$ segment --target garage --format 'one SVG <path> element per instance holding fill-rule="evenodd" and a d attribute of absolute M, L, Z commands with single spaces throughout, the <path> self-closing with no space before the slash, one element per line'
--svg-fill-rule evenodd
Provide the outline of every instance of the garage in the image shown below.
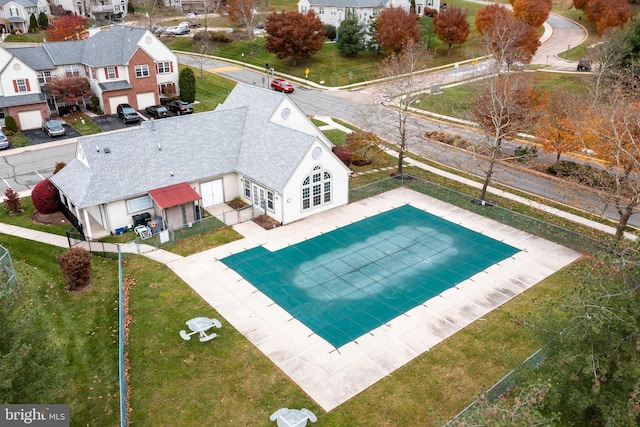
<path fill-rule="evenodd" d="M 149 93 L 145 93 L 137 94 L 137 101 L 138 109 L 141 110 L 149 106 L 156 105 L 156 101 L 155 92 L 147 92 Z"/>
<path fill-rule="evenodd" d="M 42 123 L 42 114 L 40 110 L 34 110 L 32 111 L 18 112 L 18 118 L 21 130 L 26 130 L 40 128 Z"/>
<path fill-rule="evenodd" d="M 109 98 L 109 105 L 111 114 L 116 114 L 116 110 L 118 105 L 121 104 L 128 104 L 129 102 L 127 94 L 122 96 L 117 96 Z"/>
<path fill-rule="evenodd" d="M 200 184 L 200 194 L 202 198 L 202 206 L 206 207 L 215 205 L 224 202 L 223 187 L 221 178 L 217 180 L 211 181 Z"/>

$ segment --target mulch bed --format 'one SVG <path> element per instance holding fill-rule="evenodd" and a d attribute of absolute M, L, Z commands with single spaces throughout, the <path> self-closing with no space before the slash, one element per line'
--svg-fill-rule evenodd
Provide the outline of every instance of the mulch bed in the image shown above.
<path fill-rule="evenodd" d="M 61 211 L 56 212 L 49 214 L 44 214 L 40 212 L 36 211 L 31 215 L 31 219 L 34 223 L 42 225 L 51 225 L 66 224 L 70 224 L 67 219 Z"/>
<path fill-rule="evenodd" d="M 277 227 L 281 224 L 272 218 L 266 215 L 261 215 L 261 216 L 254 218 L 253 221 L 254 222 L 263 228 L 267 230 L 269 230 Z"/>

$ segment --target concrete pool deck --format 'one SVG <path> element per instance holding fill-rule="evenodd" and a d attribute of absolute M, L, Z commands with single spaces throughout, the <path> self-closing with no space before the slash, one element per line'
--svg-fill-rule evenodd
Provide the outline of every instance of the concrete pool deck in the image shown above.
<path fill-rule="evenodd" d="M 579 258 L 580 253 L 410 190 L 401 188 L 316 215 L 289 225 L 267 231 L 250 227 L 243 229 L 246 237 L 223 246 L 170 262 L 166 264 L 228 321 L 281 369 L 327 412 L 333 409 L 474 321 Z M 355 340 L 337 349 L 319 337 L 218 259 L 261 245 L 274 251 L 405 204 L 410 205 L 522 250 L 518 253 L 492 266 Z"/>

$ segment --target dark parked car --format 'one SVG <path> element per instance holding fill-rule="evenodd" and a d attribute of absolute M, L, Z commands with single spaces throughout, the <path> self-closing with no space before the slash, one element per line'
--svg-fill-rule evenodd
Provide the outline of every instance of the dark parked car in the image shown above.
<path fill-rule="evenodd" d="M 193 113 L 193 108 L 191 104 L 187 102 L 180 100 L 173 100 L 167 104 L 167 108 L 171 111 L 176 113 L 177 115 L 188 114 Z"/>
<path fill-rule="evenodd" d="M 2 131 L 0 131 L 0 149 L 5 149 L 10 147 L 10 143 L 8 139 Z"/>
<path fill-rule="evenodd" d="M 295 90 L 294 89 L 293 85 L 289 82 L 288 81 L 281 78 L 274 78 L 271 83 L 271 85 L 272 89 L 278 91 L 287 93 L 291 93 Z"/>
<path fill-rule="evenodd" d="M 584 71 L 591 72 L 592 70 L 592 65 L 591 61 L 583 58 L 579 60 L 577 67 L 577 71 Z"/>
<path fill-rule="evenodd" d="M 136 123 L 140 121 L 140 117 L 134 109 L 128 104 L 119 104 L 117 107 L 117 113 L 118 117 L 122 119 L 123 123 L 127 124 L 128 123 Z"/>
<path fill-rule="evenodd" d="M 163 118 L 168 116 L 168 111 L 166 107 L 162 105 L 153 105 L 155 106 L 150 106 L 146 108 L 145 109 L 145 113 L 154 118 Z"/>
<path fill-rule="evenodd" d="M 53 119 L 43 119 L 41 127 L 43 131 L 47 133 L 50 137 L 57 136 L 62 136 L 66 134 L 66 130 L 60 121 Z"/>

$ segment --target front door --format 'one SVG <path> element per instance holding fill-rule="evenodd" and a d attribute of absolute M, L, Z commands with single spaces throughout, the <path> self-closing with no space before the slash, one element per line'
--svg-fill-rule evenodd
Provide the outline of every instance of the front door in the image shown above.
<path fill-rule="evenodd" d="M 253 184 L 253 205 L 257 208 L 262 212 L 264 212 L 266 207 L 266 193 L 264 189 L 260 187 L 255 184 Z"/>

